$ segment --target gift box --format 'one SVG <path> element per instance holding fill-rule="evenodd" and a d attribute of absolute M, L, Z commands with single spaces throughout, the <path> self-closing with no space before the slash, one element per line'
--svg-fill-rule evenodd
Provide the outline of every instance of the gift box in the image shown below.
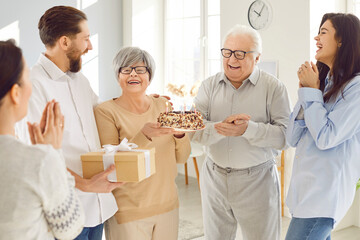
<path fill-rule="evenodd" d="M 114 151 L 109 153 L 103 152 L 91 152 L 81 155 L 82 166 L 83 172 L 83 176 L 86 180 L 97 174 L 104 171 L 104 169 L 107 169 L 111 164 L 115 164 L 116 170 L 108 176 L 108 180 L 115 182 L 139 182 L 144 179 L 149 177 L 155 173 L 155 148 L 150 148 L 146 149 L 132 149 L 129 151 Z"/>

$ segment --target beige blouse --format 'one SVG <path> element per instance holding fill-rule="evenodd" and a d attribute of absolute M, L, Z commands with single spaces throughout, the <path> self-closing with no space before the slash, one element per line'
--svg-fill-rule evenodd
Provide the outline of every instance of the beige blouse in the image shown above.
<path fill-rule="evenodd" d="M 177 170 L 176 163 L 183 163 L 187 161 L 191 151 L 189 138 L 187 134 L 182 138 L 176 138 L 172 135 L 168 135 L 160 137 L 155 137 L 150 140 L 140 131 L 146 122 L 156 122 L 160 112 L 165 112 L 166 103 L 166 99 L 160 98 L 151 98 L 151 104 L 148 110 L 142 114 L 137 114 L 130 112 L 116 104 L 114 100 L 110 100 L 99 105 L 95 110 L 95 116 L 99 133 L 101 144 L 119 144 L 122 139 L 126 138 L 131 142 L 137 144 L 139 148 L 146 147 L 155 147 L 156 153 L 156 173 L 150 177 L 138 183 L 127 183 L 113 191 L 119 210 L 115 215 L 119 224 L 149 217 L 170 211 L 179 207 L 177 190 L 175 179 L 177 175 Z"/>

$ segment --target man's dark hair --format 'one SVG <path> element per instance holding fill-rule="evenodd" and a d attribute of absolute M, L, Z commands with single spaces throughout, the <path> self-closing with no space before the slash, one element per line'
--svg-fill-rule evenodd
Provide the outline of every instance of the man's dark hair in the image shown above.
<path fill-rule="evenodd" d="M 53 47 L 58 39 L 62 36 L 66 36 L 72 38 L 81 31 L 79 24 L 82 20 L 87 20 L 85 13 L 75 8 L 67 6 L 56 6 L 47 10 L 39 20 L 38 26 L 40 37 L 45 46 Z"/>

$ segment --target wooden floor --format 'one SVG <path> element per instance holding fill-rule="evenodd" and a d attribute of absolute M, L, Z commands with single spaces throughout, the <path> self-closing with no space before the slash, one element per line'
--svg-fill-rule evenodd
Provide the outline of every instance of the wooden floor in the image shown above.
<path fill-rule="evenodd" d="M 189 176 L 189 184 L 185 185 L 184 175 L 179 175 L 176 180 L 178 188 L 180 201 L 180 218 L 182 219 L 191 221 L 195 224 L 202 226 L 202 218 L 201 207 L 200 192 L 198 186 L 197 179 Z M 356 227 L 351 227 L 332 233 L 332 240 L 360 240 L 360 228 Z M 282 232 L 281 239 L 284 239 L 290 222 L 290 218 L 282 217 Z M 195 238 L 192 240 L 202 240 L 205 238 L 201 237 L 199 238 Z M 241 240 L 241 236 L 237 236 L 236 240 Z M 239 231 L 237 235 L 240 235 Z"/>

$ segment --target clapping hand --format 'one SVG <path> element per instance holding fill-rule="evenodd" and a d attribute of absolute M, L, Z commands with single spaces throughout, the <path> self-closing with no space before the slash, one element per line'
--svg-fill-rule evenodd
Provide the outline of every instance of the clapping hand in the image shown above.
<path fill-rule="evenodd" d="M 248 126 L 248 121 L 250 120 L 250 116 L 246 114 L 236 114 L 228 117 L 222 122 L 214 125 L 215 128 L 218 133 L 225 136 L 241 136 L 246 130 Z"/>
<path fill-rule="evenodd" d="M 251 117 L 249 115 L 245 114 L 241 113 L 243 114 L 235 114 L 227 117 L 223 122 L 224 123 L 232 123 L 240 125 L 246 122 L 246 121 L 250 120 Z"/>
<path fill-rule="evenodd" d="M 307 60 L 305 63 L 301 65 L 297 73 L 299 80 L 299 87 L 307 87 L 311 88 L 320 89 L 320 85 L 319 74 L 317 66 L 312 62 L 309 63 Z"/>
<path fill-rule="evenodd" d="M 50 144 L 56 149 L 60 149 L 61 147 L 63 133 L 64 127 L 64 117 L 61 112 L 59 103 L 54 100 L 48 102 L 43 112 L 40 124 L 36 123 L 32 124 L 28 122 L 28 128 L 32 144 Z"/>

